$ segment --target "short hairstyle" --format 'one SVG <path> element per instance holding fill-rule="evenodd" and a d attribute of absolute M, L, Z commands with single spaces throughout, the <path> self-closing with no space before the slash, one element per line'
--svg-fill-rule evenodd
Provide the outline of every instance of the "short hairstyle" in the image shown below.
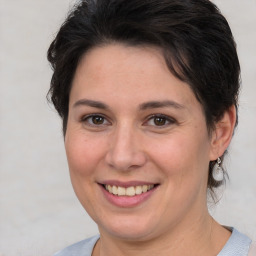
<path fill-rule="evenodd" d="M 63 131 L 65 136 L 67 126 L 69 106 L 69 97 L 73 79 L 81 57 L 91 48 L 114 43 L 120 43 L 131 46 L 137 46 L 144 45 L 160 48 L 170 71 L 174 76 L 188 84 L 194 93 L 198 101 L 202 104 L 209 133 L 214 129 L 215 125 L 222 117 L 225 112 L 233 105 L 237 108 L 237 104 L 240 81 L 240 67 L 233 36 L 227 21 L 216 6 L 209 0 L 101 0 L 82 0 L 72 9 L 50 46 L 48 52 L 48 59 L 51 64 L 53 71 L 48 98 L 52 102 L 63 121 Z M 208 187 L 211 191 L 222 184 L 212 178 L 212 171 L 215 161 L 211 161 L 209 165 Z"/>

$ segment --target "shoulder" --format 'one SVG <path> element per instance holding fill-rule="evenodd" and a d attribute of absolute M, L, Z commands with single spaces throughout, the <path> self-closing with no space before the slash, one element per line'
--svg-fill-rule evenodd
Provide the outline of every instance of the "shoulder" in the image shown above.
<path fill-rule="evenodd" d="M 253 243 L 251 244 L 248 256 L 255 256 L 256 254 L 256 240 L 255 242 L 251 242 Z"/>
<path fill-rule="evenodd" d="M 229 229 L 233 232 L 232 233 L 229 239 L 224 247 L 218 255 L 219 256 L 235 256 L 233 255 L 242 256 L 247 256 L 249 252 L 252 242 L 252 240 L 247 236 L 241 233 L 237 230 L 235 228 L 231 228 Z"/>
<path fill-rule="evenodd" d="M 96 243 L 99 238 L 99 235 L 92 237 L 81 241 L 69 246 L 62 250 L 54 254 L 53 256 L 91 256 L 93 249 Z"/>

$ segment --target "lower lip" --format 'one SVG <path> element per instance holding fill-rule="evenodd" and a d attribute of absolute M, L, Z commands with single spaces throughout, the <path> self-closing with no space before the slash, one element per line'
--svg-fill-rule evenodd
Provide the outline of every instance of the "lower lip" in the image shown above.
<path fill-rule="evenodd" d="M 102 190 L 105 197 L 110 203 L 116 206 L 124 208 L 128 208 L 135 207 L 141 204 L 150 198 L 155 191 L 157 187 L 155 187 L 152 189 L 146 192 L 139 195 L 131 196 L 120 196 L 114 195 L 110 193 L 101 185 L 100 184 L 101 190 Z"/>

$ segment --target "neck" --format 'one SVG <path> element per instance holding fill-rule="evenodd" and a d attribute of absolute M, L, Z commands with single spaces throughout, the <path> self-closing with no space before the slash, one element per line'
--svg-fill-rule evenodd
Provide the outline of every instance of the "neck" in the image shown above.
<path fill-rule="evenodd" d="M 214 221 L 207 211 L 206 215 L 195 218 L 194 219 L 193 223 L 189 223 L 185 222 L 175 226 L 172 230 L 167 232 L 156 238 L 144 239 L 133 241 L 129 241 L 111 236 L 100 230 L 101 237 L 94 250 L 93 256 L 111 256 L 115 255 L 126 256 L 132 256 L 136 255 L 140 256 L 153 255 L 163 256 L 170 255 L 174 256 L 187 255 L 191 256 L 206 255 L 217 255 L 221 250 L 230 236 L 231 233 Z"/>

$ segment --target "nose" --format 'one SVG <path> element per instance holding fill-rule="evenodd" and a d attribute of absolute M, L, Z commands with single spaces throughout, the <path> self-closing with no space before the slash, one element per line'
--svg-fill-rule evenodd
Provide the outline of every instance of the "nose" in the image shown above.
<path fill-rule="evenodd" d="M 108 151 L 106 155 L 106 160 L 107 164 L 116 170 L 121 171 L 127 171 L 131 170 L 136 169 L 143 166 L 146 162 L 147 158 L 142 146 L 142 140 L 141 135 L 138 131 L 136 132 L 134 128 L 130 127 L 127 125 L 123 125 L 116 128 L 112 135 L 109 138 L 110 144 L 109 142 L 109 147 Z"/>

